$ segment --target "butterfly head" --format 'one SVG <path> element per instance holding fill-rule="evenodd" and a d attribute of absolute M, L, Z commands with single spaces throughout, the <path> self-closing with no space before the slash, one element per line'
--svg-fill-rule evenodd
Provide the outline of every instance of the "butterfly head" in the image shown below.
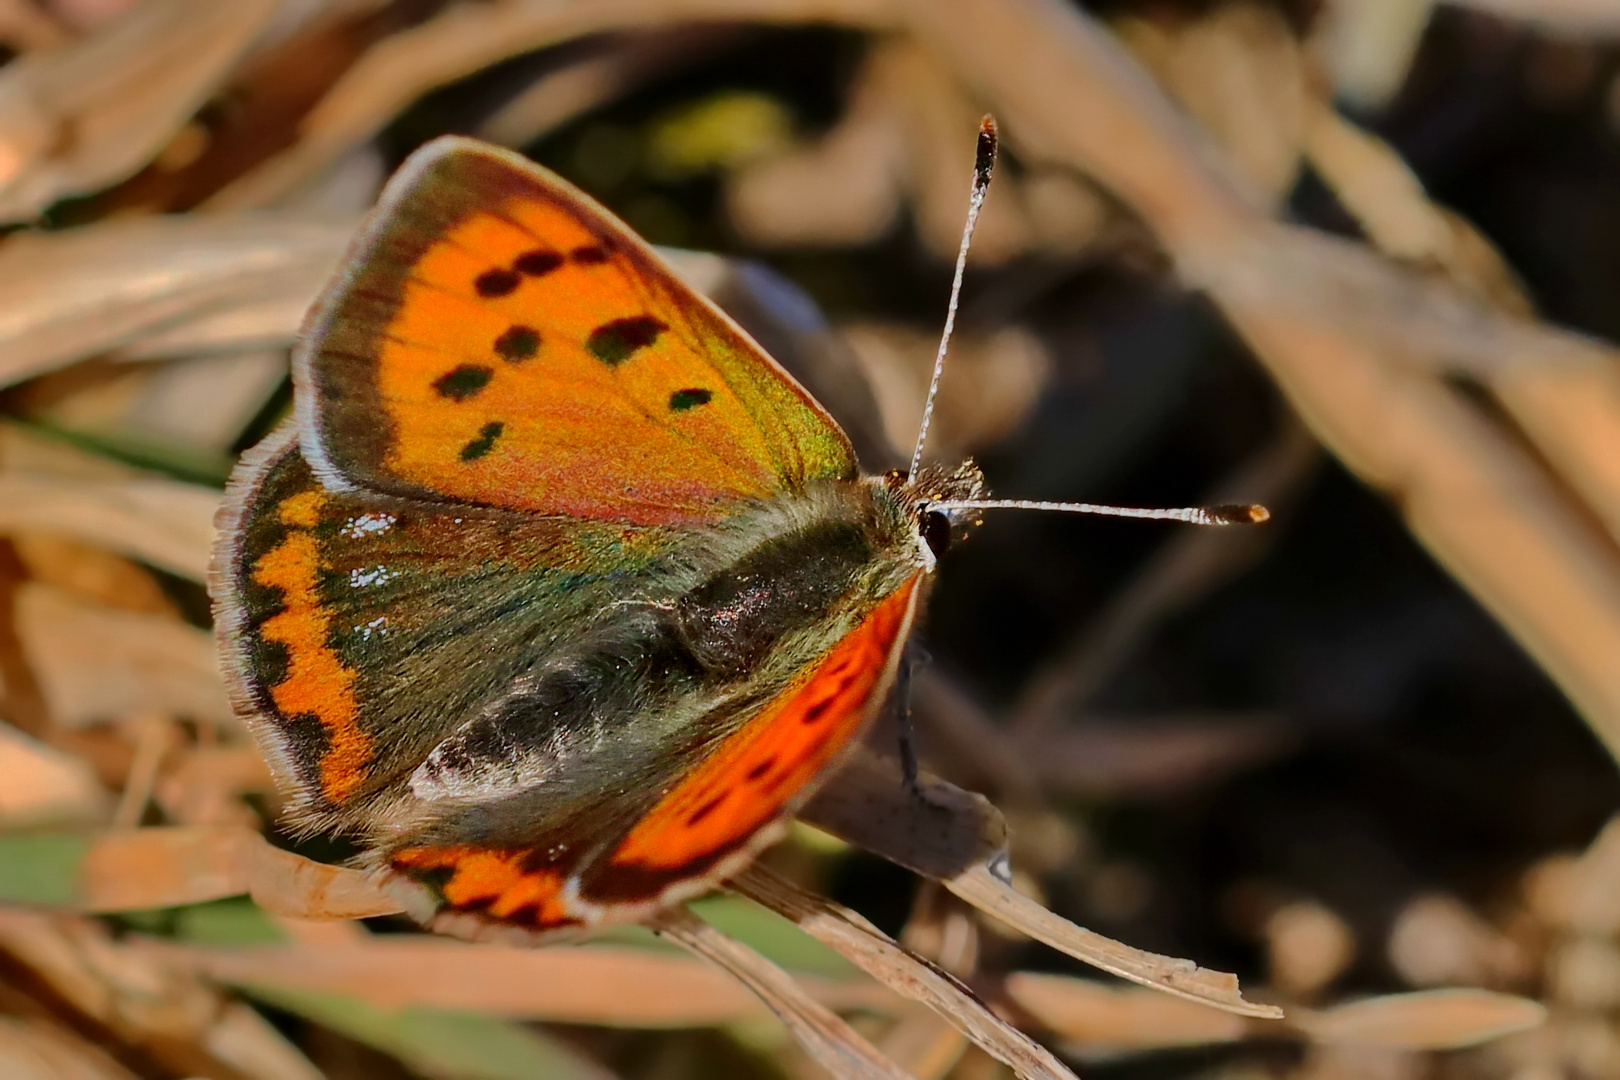
<path fill-rule="evenodd" d="M 952 504 L 982 500 L 986 494 L 982 471 L 972 460 L 965 460 L 954 469 L 932 464 L 919 467 L 914 477 L 903 470 L 894 470 L 883 476 L 883 483 L 909 510 L 913 518 L 920 549 L 925 549 L 934 558 L 940 557 L 955 543 L 965 538 L 968 530 L 980 523 L 980 516 L 976 510 L 941 503 Z"/>

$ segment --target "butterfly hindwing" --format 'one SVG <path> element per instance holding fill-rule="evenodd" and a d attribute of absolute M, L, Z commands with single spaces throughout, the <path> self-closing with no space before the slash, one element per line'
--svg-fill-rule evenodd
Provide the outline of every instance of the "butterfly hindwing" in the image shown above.
<path fill-rule="evenodd" d="M 279 779 L 308 819 L 343 825 L 360 803 L 417 769 L 433 749 L 506 699 L 540 659 L 556 652 L 590 616 L 621 594 L 626 578 L 646 573 L 675 543 L 667 531 L 608 522 L 570 522 L 502 511 L 337 491 L 322 486 L 302 457 L 293 429 L 286 427 L 250 453 L 227 491 L 212 585 L 228 675 L 238 712 L 246 718 Z"/>
<path fill-rule="evenodd" d="M 886 695 L 918 600 L 919 576 L 912 576 L 868 611 L 862 619 L 784 689 L 733 724 L 724 738 L 696 741 L 664 757 L 654 770 L 622 776 L 618 797 L 574 802 L 575 817 L 537 833 L 530 824 L 516 825 L 504 843 L 499 828 L 478 842 L 409 843 L 388 855 L 389 868 L 431 894 L 429 921 L 440 929 L 475 938 L 504 927 L 541 935 L 640 916 L 662 905 L 707 891 L 776 835 L 771 827 L 804 803 L 831 765 L 851 746 Z"/>
<path fill-rule="evenodd" d="M 821 407 L 719 310 L 678 280 L 654 253 L 600 207 L 552 174 L 516 155 L 464 139 L 444 138 L 418 151 L 392 179 L 349 259 L 350 269 L 314 312 L 294 363 L 305 450 L 318 473 L 333 485 L 532 512 L 645 524 L 714 520 L 738 500 L 756 500 L 818 480 L 854 478 L 856 466 L 847 440 Z"/>
<path fill-rule="evenodd" d="M 594 903 L 634 901 L 657 895 L 662 889 L 712 869 L 749 846 L 752 838 L 810 796 L 813 784 L 853 741 L 889 689 L 917 604 L 918 578 L 913 577 L 884 599 L 861 622 L 762 710 L 685 774 L 586 875 L 580 891 L 585 899 Z"/>

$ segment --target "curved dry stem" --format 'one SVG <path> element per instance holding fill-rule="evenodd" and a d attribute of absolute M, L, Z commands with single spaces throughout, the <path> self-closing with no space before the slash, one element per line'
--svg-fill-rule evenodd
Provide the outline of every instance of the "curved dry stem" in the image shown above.
<path fill-rule="evenodd" d="M 1069 922 L 1014 890 L 985 867 L 980 866 L 944 881 L 946 887 L 963 900 L 1013 928 L 1087 964 L 1136 983 L 1238 1015 L 1267 1019 L 1283 1019 L 1283 1010 L 1275 1006 L 1248 1002 L 1242 998 L 1235 975 L 1199 967 L 1193 961 L 1141 951 Z"/>
<path fill-rule="evenodd" d="M 903 1072 L 827 1008 L 812 999 L 787 973 L 745 945 L 721 933 L 687 911 L 680 909 L 658 915 L 652 924 L 657 932 L 725 970 L 761 999 L 785 1025 L 808 1054 L 836 1077 L 857 1080 L 908 1080 Z"/>
<path fill-rule="evenodd" d="M 732 888 L 785 917 L 896 992 L 927 1005 L 987 1053 L 1004 1063 L 1020 1078 L 1073 1078 L 1073 1073 L 1044 1048 L 990 1011 L 986 1004 L 952 976 L 905 949 L 853 911 L 805 891 L 765 869 L 756 865 L 729 883 Z"/>

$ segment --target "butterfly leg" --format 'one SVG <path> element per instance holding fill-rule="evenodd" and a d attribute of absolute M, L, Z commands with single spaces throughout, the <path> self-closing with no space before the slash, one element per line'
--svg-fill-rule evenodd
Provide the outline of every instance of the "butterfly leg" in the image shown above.
<path fill-rule="evenodd" d="M 904 785 L 912 796 L 921 801 L 927 801 L 919 782 L 919 767 L 916 742 L 916 734 L 912 716 L 911 699 L 912 674 L 915 666 L 930 659 L 920 645 L 913 641 L 906 644 L 896 674 L 895 686 L 891 700 L 894 708 L 899 758 Z"/>

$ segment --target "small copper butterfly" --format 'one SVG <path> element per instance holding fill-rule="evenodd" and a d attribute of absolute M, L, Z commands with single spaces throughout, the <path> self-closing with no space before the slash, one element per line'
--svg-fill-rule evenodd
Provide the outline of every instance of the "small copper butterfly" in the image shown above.
<path fill-rule="evenodd" d="M 450 136 L 419 149 L 391 179 L 338 274 L 312 312 L 294 354 L 295 416 L 241 461 L 227 489 L 212 579 L 218 634 L 232 695 L 303 827 L 358 836 L 366 864 L 396 882 L 421 922 L 466 937 L 511 930 L 544 937 L 644 916 L 714 887 L 770 841 L 866 726 L 892 686 L 908 631 L 953 528 L 990 503 L 975 466 L 863 477 L 846 436 L 820 405 L 714 305 L 685 285 L 620 221 L 555 175 L 508 151 Z M 1141 513 L 1195 520 L 1252 520 L 1250 508 Z M 981 201 L 995 140 L 986 126 L 974 191 Z"/>

